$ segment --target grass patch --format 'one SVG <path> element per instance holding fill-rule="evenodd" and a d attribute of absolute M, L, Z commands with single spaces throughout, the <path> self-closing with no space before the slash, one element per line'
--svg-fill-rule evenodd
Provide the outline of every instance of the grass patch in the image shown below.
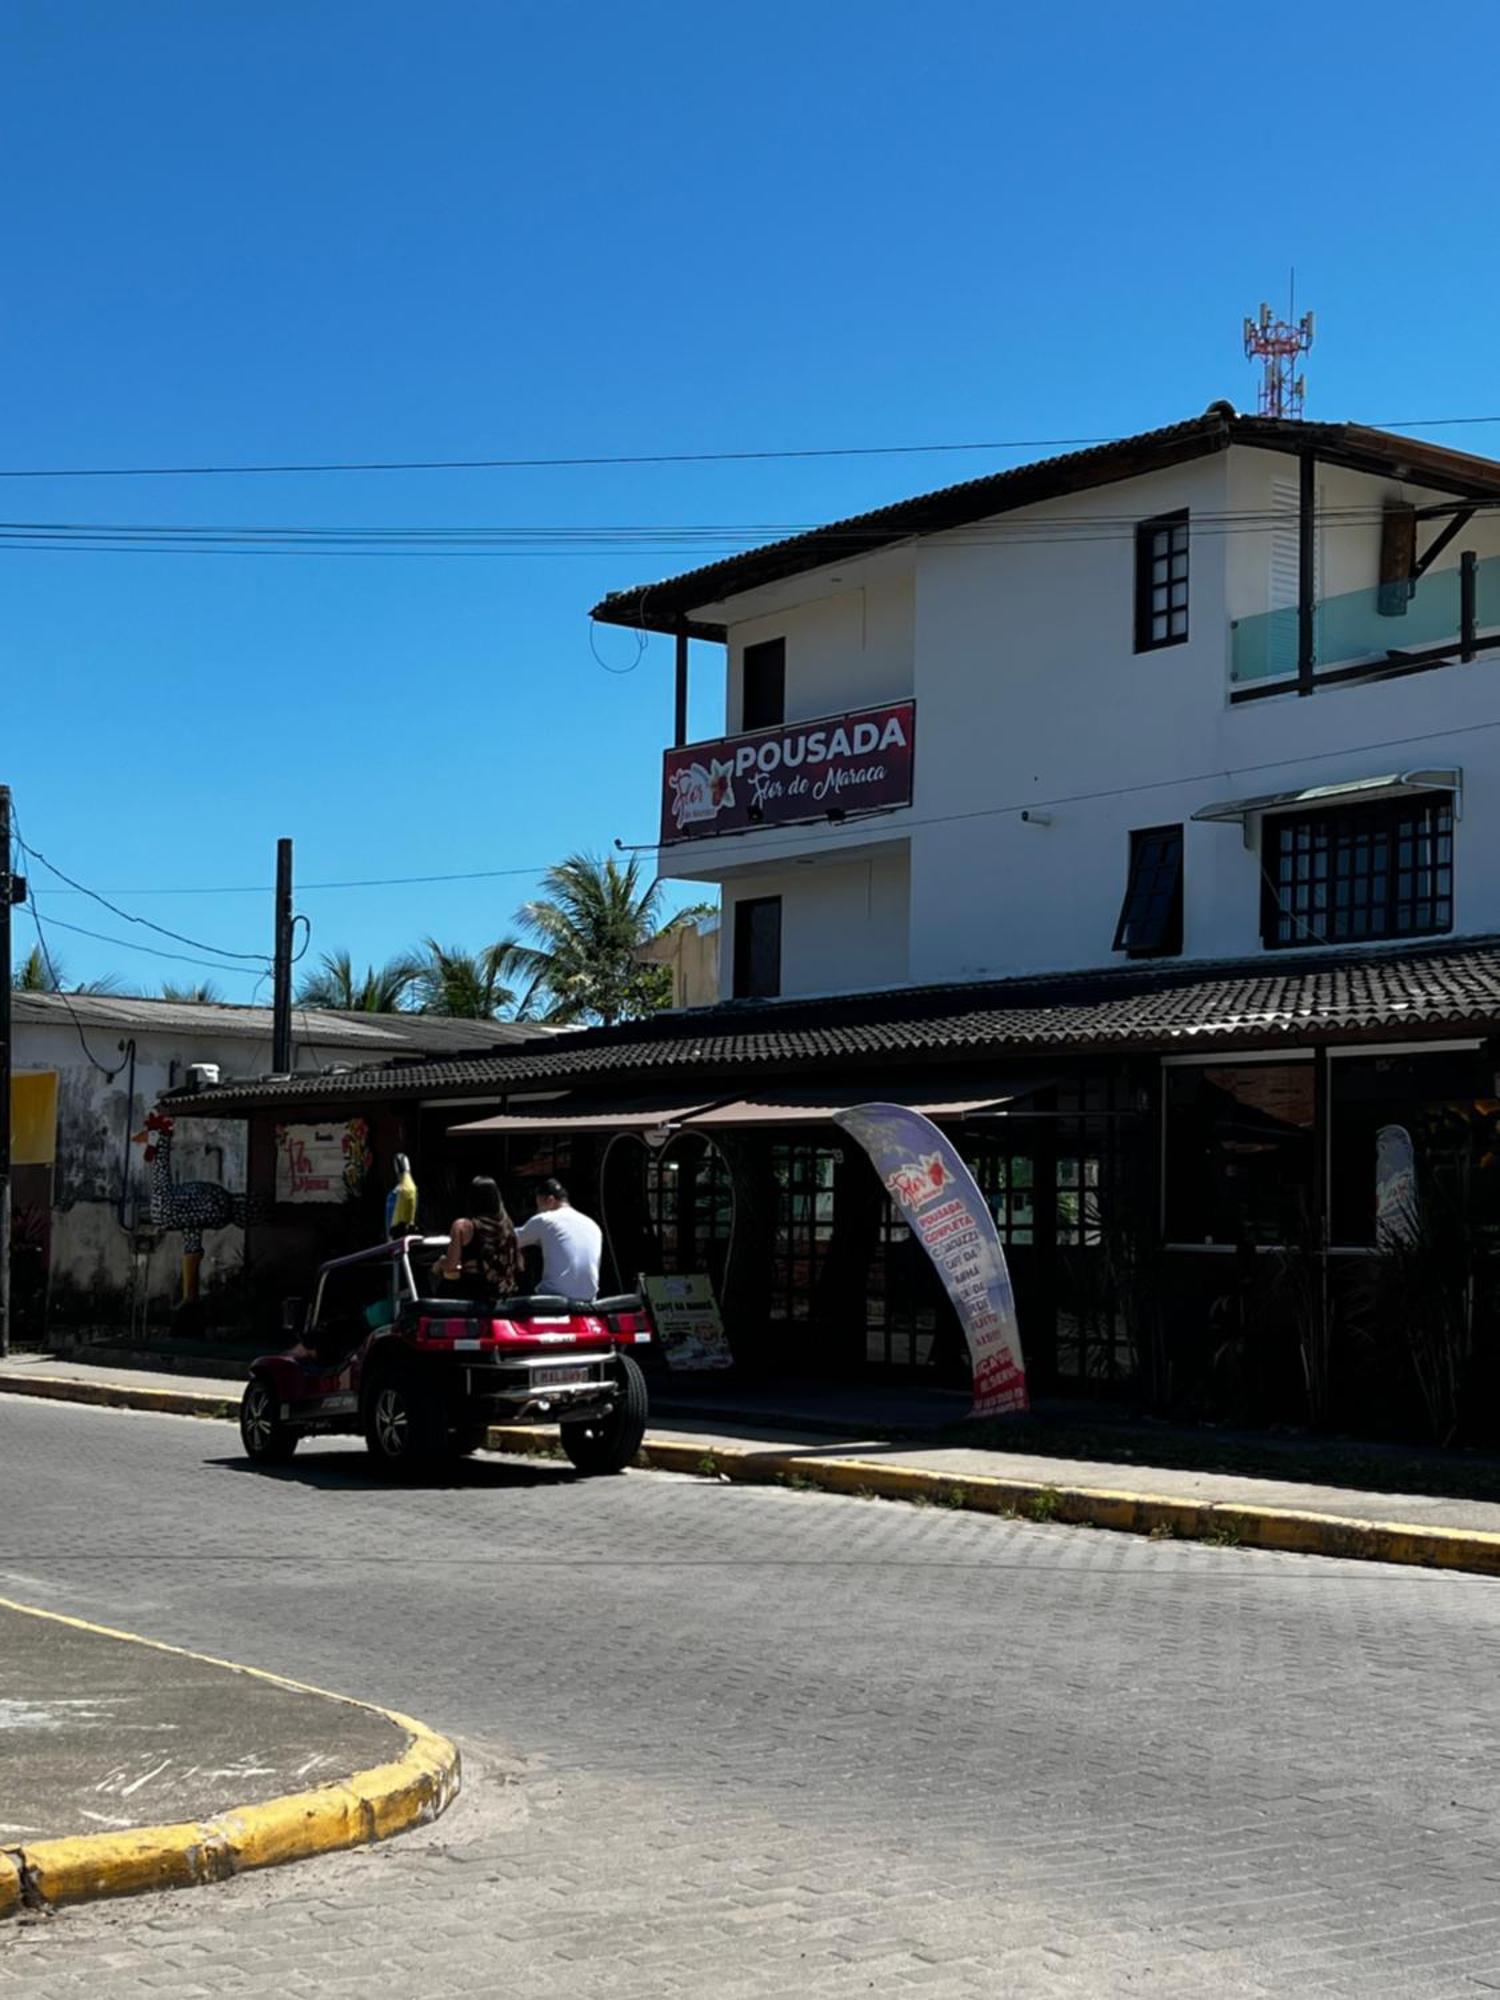
<path fill-rule="evenodd" d="M 1204 1545 L 1212 1547 L 1237 1548 L 1242 1546 L 1243 1538 L 1239 1527 L 1230 1523 L 1214 1523 L 1199 1538 Z"/>

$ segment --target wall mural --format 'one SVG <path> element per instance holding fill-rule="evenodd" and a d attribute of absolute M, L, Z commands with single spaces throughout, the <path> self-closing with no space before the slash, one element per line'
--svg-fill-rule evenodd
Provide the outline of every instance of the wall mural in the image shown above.
<path fill-rule="evenodd" d="M 182 1233 L 182 1300 L 185 1305 L 197 1304 L 204 1231 L 245 1224 L 248 1218 L 246 1196 L 233 1193 L 217 1182 L 202 1181 L 176 1182 L 170 1162 L 175 1121 L 163 1113 L 152 1111 L 132 1143 L 144 1145 L 144 1159 L 148 1168 L 149 1212 L 154 1227 Z"/>

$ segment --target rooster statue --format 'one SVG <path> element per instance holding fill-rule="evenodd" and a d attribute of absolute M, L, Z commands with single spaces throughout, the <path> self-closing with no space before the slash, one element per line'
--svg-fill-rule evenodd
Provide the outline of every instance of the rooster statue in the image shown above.
<path fill-rule="evenodd" d="M 196 1305 L 199 1298 L 199 1278 L 205 1230 L 244 1225 L 247 1219 L 246 1197 L 234 1194 L 218 1183 L 205 1181 L 175 1182 L 171 1169 L 171 1151 L 174 1122 L 168 1115 L 152 1110 L 133 1142 L 144 1146 L 143 1158 L 149 1170 L 149 1211 L 154 1227 L 181 1232 L 183 1240 L 182 1265 L 182 1296 L 184 1305 Z"/>

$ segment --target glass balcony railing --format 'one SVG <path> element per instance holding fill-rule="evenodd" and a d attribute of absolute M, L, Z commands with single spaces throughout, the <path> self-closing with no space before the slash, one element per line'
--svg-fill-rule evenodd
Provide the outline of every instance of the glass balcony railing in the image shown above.
<path fill-rule="evenodd" d="M 1321 599 L 1314 606 L 1314 667 L 1318 674 L 1368 662 L 1373 669 L 1398 656 L 1452 647 L 1456 652 L 1463 639 L 1462 571 L 1456 566 L 1429 572 L 1411 585 L 1382 585 Z M 1232 622 L 1231 683 L 1235 689 L 1297 678 L 1298 611 L 1292 605 Z M 1493 633 L 1500 627 L 1500 556 L 1475 563 L 1474 635 Z"/>

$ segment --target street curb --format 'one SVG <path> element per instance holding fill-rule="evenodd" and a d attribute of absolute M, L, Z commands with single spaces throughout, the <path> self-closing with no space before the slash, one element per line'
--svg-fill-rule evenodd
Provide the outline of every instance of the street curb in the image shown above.
<path fill-rule="evenodd" d="M 165 1389 L 128 1383 L 79 1381 L 69 1378 L 0 1374 L 0 1394 L 11 1394 L 97 1406 L 231 1420 L 237 1413 L 237 1403 L 209 1391 Z"/>
<path fill-rule="evenodd" d="M 0 1918 L 89 1900 L 205 1884 L 251 1870 L 368 1844 L 434 1820 L 450 1805 L 461 1789 L 461 1763 L 457 1746 L 408 1716 L 280 1676 L 65 1615 L 0 1598 L 0 1608 L 242 1674 L 270 1684 L 373 1712 L 405 1732 L 410 1740 L 401 1757 L 324 1786 L 225 1811 L 205 1820 L 135 1828 L 119 1833 L 54 1838 L 0 1848 Z"/>
<path fill-rule="evenodd" d="M 685 1444 L 648 1436 L 638 1462 L 648 1468 L 739 1483 L 788 1484 L 848 1495 L 933 1504 L 956 1509 L 1170 1539 L 1199 1540 L 1221 1545 L 1500 1575 L 1500 1533 L 1368 1521 L 1234 1501 L 1198 1502 L 1174 1497 L 888 1465 L 851 1457 L 824 1457 L 730 1445 Z M 494 1449 L 553 1456 L 558 1448 L 551 1430 L 530 1427 L 492 1431 Z"/>
<path fill-rule="evenodd" d="M 1150 1536 L 1398 1565 L 1500 1575 L 1500 1532 L 1364 1520 L 1237 1501 L 1194 1501 L 1171 1496 L 1023 1480 L 988 1474 L 957 1474 L 843 1456 L 824 1456 L 730 1444 L 683 1443 L 648 1435 L 637 1462 L 643 1467 L 740 1483 L 781 1484 Z M 225 1419 L 234 1407 L 211 1393 L 2 1375 L 0 1393 Z M 492 1429 L 491 1448 L 515 1454 L 554 1457 L 560 1453 L 556 1431 L 551 1427 L 519 1426 Z M 5 1885 L 0 1875 L 0 1910 L 4 1909 Z"/>

